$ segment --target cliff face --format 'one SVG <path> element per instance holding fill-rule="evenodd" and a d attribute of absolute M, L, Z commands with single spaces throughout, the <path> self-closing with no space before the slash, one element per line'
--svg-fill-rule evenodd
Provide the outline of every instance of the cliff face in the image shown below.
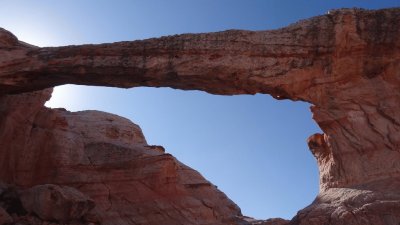
<path fill-rule="evenodd" d="M 123 88 L 145 86 L 203 90 L 215 94 L 244 94 L 267 93 L 276 98 L 306 101 L 313 104 L 312 110 L 315 120 L 325 133 L 312 135 L 307 142 L 318 162 L 320 173 L 320 193 L 313 204 L 300 212 L 290 223 L 295 224 L 398 224 L 400 220 L 400 91 L 400 8 L 372 11 L 353 9 L 334 10 L 326 15 L 308 19 L 278 30 L 253 32 L 236 30 L 214 33 L 180 35 L 148 40 L 97 45 L 70 46 L 53 48 L 39 48 L 20 42 L 10 32 L 0 30 L 0 114 L 0 141 L 2 148 L 0 154 L 1 180 L 23 187 L 30 187 L 37 184 L 52 183 L 73 186 L 92 197 L 97 204 L 95 210 L 103 221 L 121 221 L 116 224 L 158 224 L 162 221 L 186 224 L 231 224 L 241 213 L 235 205 L 196 172 L 184 166 L 169 155 L 160 152 L 160 147 L 148 147 L 138 127 L 121 118 L 98 112 L 84 112 L 74 113 L 43 108 L 43 103 L 49 96 L 49 90 L 33 92 L 65 83 L 111 86 Z M 141 195 L 133 197 L 132 188 Z"/>
<path fill-rule="evenodd" d="M 3 97 L 0 109 L 2 121 L 0 145 L 3 146 L 0 152 L 0 177 L 3 182 L 14 184 L 23 189 L 43 184 L 55 184 L 75 188 L 92 199 L 96 206 L 85 218 L 76 218 L 86 222 L 101 222 L 101 224 L 212 224 L 220 223 L 233 224 L 241 214 L 240 209 L 212 184 L 206 180 L 197 172 L 181 163 L 169 154 L 164 153 L 162 146 L 148 146 L 140 128 L 128 120 L 115 115 L 96 111 L 85 111 L 72 113 L 62 109 L 48 109 L 43 106 L 44 102 L 50 98 L 51 90 L 46 90 L 12 96 Z M 45 203 L 36 202 L 44 215 L 52 215 L 53 211 L 46 208 Z M 33 198 L 43 198 L 41 193 L 36 193 Z M 50 200 L 46 204 L 60 205 Z"/>

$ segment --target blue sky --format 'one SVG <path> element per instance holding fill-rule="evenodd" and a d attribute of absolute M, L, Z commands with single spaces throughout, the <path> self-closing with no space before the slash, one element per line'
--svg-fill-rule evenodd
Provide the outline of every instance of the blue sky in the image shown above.
<path fill-rule="evenodd" d="M 311 203 L 318 192 L 318 174 L 316 162 L 307 148 L 306 139 L 315 132 L 319 132 L 319 127 L 312 121 L 308 103 L 286 101 L 277 101 L 266 95 L 216 96 L 197 91 L 182 91 L 165 88 L 143 88 L 125 89 L 90 87 L 68 85 L 56 88 L 51 101 L 47 105 L 53 107 L 63 107 L 72 111 L 95 109 L 109 112 L 126 117 L 141 126 L 149 143 L 163 146 L 181 161 L 199 171 L 223 191 L 242 208 L 243 214 L 259 218 L 281 217 L 290 219 L 300 209 Z M 230 29 L 264 30 L 282 27 L 301 19 L 326 13 L 329 9 L 345 7 L 381 8 L 400 6 L 400 0 L 339 0 L 335 1 L 309 0 L 230 0 L 158 0 L 126 1 L 118 0 L 108 1 L 100 0 L 36 1 L 0 0 L 0 26 L 11 31 L 24 41 L 40 46 L 52 46 L 76 44 L 110 42 L 141 39 L 183 33 L 209 32 Z"/>

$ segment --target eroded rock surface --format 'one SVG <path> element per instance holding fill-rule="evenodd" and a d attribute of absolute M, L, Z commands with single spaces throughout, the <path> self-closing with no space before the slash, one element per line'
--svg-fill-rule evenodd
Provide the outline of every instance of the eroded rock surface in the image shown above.
<path fill-rule="evenodd" d="M 26 190 L 22 191 L 20 195 L 20 199 L 24 209 L 28 212 L 36 214 L 41 219 L 49 221 L 56 221 L 64 223 L 82 219 L 95 205 L 91 199 L 74 188 L 66 186 L 61 186 L 50 184 L 43 185 L 38 185 Z"/>
<path fill-rule="evenodd" d="M 400 183 L 400 179 L 391 179 L 387 180 L 382 180 L 350 188 L 331 188 L 319 194 L 313 204 L 299 212 L 290 224 L 307 225 L 334 224 L 354 224 L 373 225 L 377 224 L 394 225 L 398 225 L 400 220 L 400 192 L 399 187 Z M 382 189 L 382 185 L 386 185 L 386 189 Z"/>
<path fill-rule="evenodd" d="M 163 152 L 161 147 L 148 145 L 139 127 L 128 120 L 115 115 L 96 111 L 69 112 L 63 109 L 49 109 L 42 106 L 49 97 L 50 90 L 3 97 L 4 104 L 0 110 L 3 115 L 1 140 L 2 146 L 8 146 L 7 151 L 2 149 L 0 157 L 2 168 L 0 172 L 3 181 L 25 188 L 43 184 L 54 184 L 76 188 L 94 201 L 95 207 L 86 220 L 90 222 L 105 224 L 147 224 L 151 225 L 166 224 L 236 224 L 236 216 L 241 216 L 240 209 L 220 191 L 197 172 L 181 163 L 169 154 Z M 75 211 L 78 206 L 68 209 L 68 202 L 76 202 L 76 196 L 69 196 L 72 192 L 56 191 L 61 199 L 53 206 L 48 201 L 45 205 L 44 199 L 51 202 L 51 193 L 45 185 L 26 192 L 35 194 L 28 198 L 22 195 L 21 200 L 27 211 L 32 211 L 45 221 L 67 221 L 82 216 Z M 82 210 L 89 208 L 86 203 Z"/>
<path fill-rule="evenodd" d="M 31 92 L 67 83 L 124 87 L 145 86 L 203 90 L 215 94 L 244 94 L 267 93 L 278 99 L 302 100 L 313 104 L 312 110 L 315 120 L 325 133 L 312 135 L 307 141 L 318 162 L 320 173 L 320 194 L 312 205 L 303 210 L 292 220 L 290 224 L 400 224 L 399 216 L 400 135 L 400 8 L 373 11 L 357 9 L 335 10 L 326 15 L 308 19 L 278 30 L 253 32 L 235 30 L 213 33 L 179 35 L 148 40 L 97 45 L 70 46 L 51 48 L 38 48 L 19 41 L 9 32 L 0 29 L 0 143 L 2 147 L 0 154 L 0 179 L 25 187 L 45 183 L 61 184 L 75 187 L 95 200 L 97 213 L 103 221 L 116 221 L 115 224 L 153 224 L 176 221 L 185 224 L 229 224 L 241 213 L 235 205 L 197 173 L 178 162 L 173 157 L 147 145 L 138 127 L 123 119 L 93 111 L 74 113 L 43 108 L 43 102 L 49 98 L 49 91 Z M 132 195 L 132 186 L 135 193 L 141 193 L 140 197 Z"/>

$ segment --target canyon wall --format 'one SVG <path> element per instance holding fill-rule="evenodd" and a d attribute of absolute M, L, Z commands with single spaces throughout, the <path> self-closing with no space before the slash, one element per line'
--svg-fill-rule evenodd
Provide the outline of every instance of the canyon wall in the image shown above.
<path fill-rule="evenodd" d="M 210 93 L 227 95 L 265 93 L 275 98 L 310 102 L 312 106 L 313 117 L 324 133 L 312 135 L 307 142 L 318 163 L 320 174 L 320 192 L 313 204 L 302 210 L 292 219 L 291 224 L 382 224 L 399 225 L 400 219 L 400 8 L 380 10 L 344 9 L 331 11 L 327 14 L 302 21 L 281 29 L 268 31 L 253 31 L 231 30 L 217 33 L 187 34 L 145 40 L 107 44 L 40 48 L 21 42 L 8 31 L 0 30 L 0 142 L 2 147 L 0 154 L 0 180 L 25 188 L 47 183 L 74 187 L 93 198 L 96 205 L 94 211 L 101 221 L 121 221 L 114 224 L 158 224 L 162 221 L 170 221 L 162 224 L 247 224 L 236 205 L 196 172 L 183 165 L 171 156 L 162 152 L 161 147 L 147 145 L 139 127 L 126 120 L 113 115 L 90 111 L 74 113 L 42 107 L 51 91 L 44 89 L 67 83 L 127 88 L 140 86 L 176 88 L 186 90 L 202 90 Z M 133 196 L 132 191 L 143 197 Z"/>

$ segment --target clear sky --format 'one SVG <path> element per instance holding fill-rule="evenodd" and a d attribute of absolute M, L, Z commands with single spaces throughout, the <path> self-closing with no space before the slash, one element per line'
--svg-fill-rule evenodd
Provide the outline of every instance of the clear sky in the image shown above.
<path fill-rule="evenodd" d="M 318 174 L 316 162 L 307 148 L 306 138 L 316 132 L 320 132 L 318 126 L 312 121 L 308 103 L 286 101 L 277 101 L 266 95 L 218 96 L 196 91 L 182 91 L 165 88 L 146 88 L 122 89 L 78 86 L 68 85 L 56 88 L 52 100 L 46 104 L 50 107 L 63 107 L 72 111 L 95 109 L 109 112 L 126 117 L 141 126 L 149 143 L 162 146 L 181 161 L 202 173 L 205 177 L 216 185 L 241 207 L 243 214 L 259 218 L 281 217 L 290 219 L 299 210 L 312 202 L 318 191 Z M 400 6 L 400 0 L 198 0 L 148 0 L 136 1 L 108 0 L 68 0 L 63 1 L 45 0 L 26 1 L 12 0 L 0 0 L 0 26 L 11 31 L 24 41 L 40 46 L 52 46 L 89 43 L 99 43 L 141 39 L 183 33 L 209 32 L 230 29 L 264 30 L 282 27 L 301 19 L 326 13 L 329 9 L 345 7 L 382 8 Z"/>

